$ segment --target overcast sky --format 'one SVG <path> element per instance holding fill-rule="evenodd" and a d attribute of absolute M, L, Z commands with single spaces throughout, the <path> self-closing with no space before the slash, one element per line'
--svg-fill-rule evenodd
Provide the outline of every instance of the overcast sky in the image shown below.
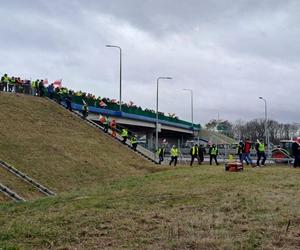
<path fill-rule="evenodd" d="M 172 76 L 173 80 L 160 81 L 159 97 L 160 111 L 174 113 L 184 120 L 191 120 L 190 103 L 190 94 L 182 88 L 194 89 L 194 121 L 204 124 L 211 119 L 217 118 L 219 113 L 221 119 L 236 120 L 247 120 L 264 117 L 264 103 L 257 97 L 262 96 L 267 99 L 270 118 L 283 122 L 299 122 L 300 92 L 300 0 L 293 0 L 134 0 L 1 0 L 0 14 L 1 18 L 0 27 L 1 34 L 0 45 L 0 72 L 25 78 L 47 78 L 51 81 L 62 78 L 64 86 L 77 90 L 87 91 L 96 95 L 119 99 L 119 55 L 117 49 L 105 48 L 106 44 L 119 45 L 123 51 L 123 100 L 127 102 L 131 101 L 143 107 L 155 109 L 156 97 L 156 77 L 161 76 Z"/>

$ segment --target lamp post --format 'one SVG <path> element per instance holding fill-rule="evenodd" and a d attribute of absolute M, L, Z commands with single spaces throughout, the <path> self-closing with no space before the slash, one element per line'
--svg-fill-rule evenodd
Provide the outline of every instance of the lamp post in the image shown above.
<path fill-rule="evenodd" d="M 193 116 L 193 90 L 191 89 L 184 89 L 182 90 L 189 91 L 191 95 L 191 115 L 192 127 L 192 131 L 194 131 L 194 127 Z"/>
<path fill-rule="evenodd" d="M 269 143 L 269 135 L 267 125 L 268 120 L 267 107 L 267 103 L 266 99 L 262 98 L 264 97 L 259 97 L 259 99 L 263 100 L 265 105 L 265 137 L 267 145 L 267 156 L 269 156 L 269 148 L 270 150 Z"/>
<path fill-rule="evenodd" d="M 120 61 L 120 72 L 119 76 L 120 78 L 119 82 L 120 80 L 119 87 L 119 110 L 121 113 L 122 109 L 122 51 L 121 47 L 113 45 L 106 45 L 106 47 L 111 48 L 115 48 L 119 49 Z"/>
<path fill-rule="evenodd" d="M 157 80 L 157 86 L 156 101 L 156 145 L 155 143 L 156 153 L 158 149 L 158 100 L 159 86 L 159 82 L 161 79 L 168 80 L 173 79 L 170 77 L 158 77 Z"/>

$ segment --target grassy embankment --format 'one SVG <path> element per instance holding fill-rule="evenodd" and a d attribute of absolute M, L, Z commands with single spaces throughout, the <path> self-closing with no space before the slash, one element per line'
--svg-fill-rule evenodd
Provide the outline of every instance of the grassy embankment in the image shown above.
<path fill-rule="evenodd" d="M 262 169 L 248 168 L 242 173 L 225 173 L 222 167 L 198 166 L 196 167 L 183 167 L 172 170 L 135 177 L 131 177 L 95 187 L 61 195 L 52 199 L 48 198 L 20 204 L 9 204 L 0 206 L 0 245 L 24 249 L 42 249 L 46 248 L 61 249 L 118 249 L 122 248 L 131 249 L 299 249 L 300 243 L 300 201 L 299 197 L 300 181 L 300 170 L 284 167 L 270 167 Z"/>
<path fill-rule="evenodd" d="M 247 168 L 243 173 L 225 173 L 222 167 L 209 166 L 181 167 L 167 171 L 152 173 L 158 169 L 113 141 L 107 144 L 107 139 L 96 131 L 53 104 L 39 98 L 26 97 L 0 94 L 0 126 L 0 157 L 52 188 L 59 192 L 58 196 L 51 198 L 43 198 L 23 203 L 0 203 L 0 249 L 139 249 L 299 249 L 300 243 L 300 170 L 285 167 Z"/>
<path fill-rule="evenodd" d="M 0 159 L 4 160 L 56 192 L 70 191 L 84 187 L 91 187 L 96 185 L 130 176 L 143 175 L 146 173 L 159 170 L 151 163 L 146 161 L 128 149 L 102 134 L 97 130 L 89 126 L 73 115 L 57 105 L 42 98 L 4 93 L 0 93 Z M 2 171 L 0 173 L 0 181 L 6 184 L 15 191 L 21 193 L 31 192 L 31 188 L 28 185 L 21 182 L 16 182 L 14 178 L 9 176 Z M 33 198 L 37 196 L 28 194 L 26 198 Z"/>

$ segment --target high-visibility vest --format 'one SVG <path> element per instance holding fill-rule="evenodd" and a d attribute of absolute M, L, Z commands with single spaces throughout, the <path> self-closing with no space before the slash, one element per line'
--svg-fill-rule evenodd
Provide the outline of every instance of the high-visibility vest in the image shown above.
<path fill-rule="evenodd" d="M 211 155 L 217 155 L 217 151 L 218 151 L 217 147 L 212 147 L 211 150 Z"/>
<path fill-rule="evenodd" d="M 192 155 L 198 155 L 198 147 L 194 146 L 192 148 Z"/>
<path fill-rule="evenodd" d="M 128 136 L 128 132 L 127 129 L 122 129 L 121 137 L 122 136 L 123 137 L 127 137 Z"/>
<path fill-rule="evenodd" d="M 5 83 L 9 83 L 9 79 L 11 79 L 7 76 L 3 76 L 3 82 Z"/>
<path fill-rule="evenodd" d="M 159 148 L 157 151 L 157 155 L 163 155 L 164 153 L 164 148 Z"/>
<path fill-rule="evenodd" d="M 178 156 L 178 148 L 172 148 L 171 151 L 171 156 L 175 157 Z"/>
<path fill-rule="evenodd" d="M 32 87 L 35 88 L 36 88 L 36 81 L 32 81 L 31 84 Z"/>
<path fill-rule="evenodd" d="M 137 142 L 137 138 L 135 136 L 131 138 L 131 144 L 136 144 Z"/>
<path fill-rule="evenodd" d="M 260 152 L 264 152 L 265 151 L 265 147 L 264 143 L 259 143 L 258 146 L 258 151 Z"/>

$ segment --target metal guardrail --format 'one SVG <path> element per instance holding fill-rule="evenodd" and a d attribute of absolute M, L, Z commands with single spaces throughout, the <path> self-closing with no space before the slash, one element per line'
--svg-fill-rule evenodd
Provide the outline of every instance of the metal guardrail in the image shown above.
<path fill-rule="evenodd" d="M 146 159 L 156 164 L 158 164 L 155 153 L 147 149 L 140 145 L 137 145 L 136 151 L 132 150 L 142 156 Z M 77 111 L 78 110 L 73 110 L 72 113 L 79 117 L 84 120 L 89 124 L 94 127 L 101 130 L 102 132 L 104 129 L 104 127 L 103 127 L 97 123 L 88 118 L 87 117 L 83 119 L 82 116 L 81 112 Z M 121 144 L 121 141 L 124 139 L 119 135 L 120 131 L 119 129 L 115 129 L 116 133 L 116 137 L 115 137 Z M 103 133 L 106 134 L 111 138 L 112 136 L 112 132 L 113 132 L 110 127 L 108 130 L 108 133 Z M 126 144 L 131 150 L 131 145 L 127 138 Z M 53 100 L 49 98 L 47 99 L 57 104 L 59 104 Z M 65 107 L 65 105 L 64 103 L 60 103 L 61 106 Z"/>
<path fill-rule="evenodd" d="M 16 176 L 20 179 L 28 183 L 37 189 L 42 193 L 45 195 L 50 196 L 54 196 L 55 194 L 54 192 L 42 185 L 22 172 L 18 170 L 12 166 L 1 160 L 0 161 L 0 166 L 3 168 Z"/>
<path fill-rule="evenodd" d="M 6 196 L 14 200 L 19 202 L 22 201 L 26 201 L 26 200 L 15 192 L 10 189 L 6 186 L 0 183 L 0 191 Z"/>

